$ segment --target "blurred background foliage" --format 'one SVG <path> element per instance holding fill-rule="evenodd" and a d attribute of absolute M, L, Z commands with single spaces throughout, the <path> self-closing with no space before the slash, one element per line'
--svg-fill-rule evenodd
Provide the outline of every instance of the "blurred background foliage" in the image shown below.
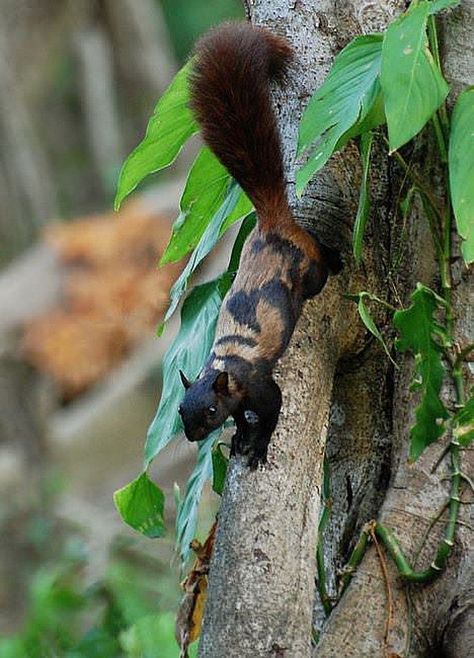
<path fill-rule="evenodd" d="M 212 25 L 218 24 L 225 20 L 243 18 L 244 14 L 241 3 L 237 0 L 209 0 L 205 3 L 201 0 L 157 0 L 163 11 L 165 20 L 170 33 L 174 51 L 180 63 L 184 62 L 196 39 Z"/>
<path fill-rule="evenodd" d="M 40 227 L 50 219 L 73 217 L 111 206 L 117 174 L 124 157 L 142 137 L 147 120 L 157 99 L 188 54 L 196 38 L 210 26 L 228 18 L 242 17 L 243 13 L 239 0 L 59 0 L 0 0 L 0 82 L 2 90 L 0 105 L 0 200 L 4 209 L 0 221 L 0 265 L 14 257 L 36 238 Z"/>
<path fill-rule="evenodd" d="M 158 364 L 144 351 L 142 371 L 129 396 L 124 386 L 133 368 L 113 377 L 125 393 L 125 402 L 115 402 L 109 414 L 117 417 L 114 426 L 99 417 L 90 433 L 79 427 L 77 419 L 112 393 L 100 382 L 121 360 L 140 352 L 141 341 L 151 338 L 177 269 L 156 276 L 155 264 L 168 239 L 162 229 L 150 229 L 150 213 L 133 205 L 116 230 L 110 215 L 118 172 L 125 156 L 141 140 L 153 108 L 201 33 L 220 21 L 244 16 L 238 0 L 0 0 L 0 315 L 11 317 L 11 300 L 30 304 L 15 288 L 20 269 L 32 261 L 27 286 L 34 302 L 52 282 L 36 271 L 34 257 L 45 233 L 63 241 L 59 253 L 71 269 L 66 284 L 60 281 L 62 311 L 47 310 L 38 321 L 19 311 L 17 323 L 0 328 L 0 637 L 0 658 L 96 658 L 174 658 L 180 654 L 174 639 L 174 617 L 180 597 L 178 568 L 171 535 L 158 543 L 138 538 L 121 525 L 112 502 L 113 491 L 125 482 L 124 471 L 135 475 L 142 456 L 144 434 L 157 404 Z M 188 474 L 180 462 L 184 444 L 179 441 L 161 467 L 171 490 L 175 480 L 184 483 Z M 160 196 L 160 184 L 182 178 L 191 158 L 185 155 L 169 172 L 158 174 L 151 183 Z M 99 334 L 107 342 L 111 363 L 100 372 L 99 357 L 86 348 L 87 335 L 97 347 Z M 130 438 L 123 426 L 124 414 L 137 429 Z M 106 308 L 107 325 L 96 317 L 96 307 Z M 73 311 L 87 318 L 82 334 Z M 43 327 L 49 352 L 45 357 L 39 327 Z M 137 226 L 147 233 L 142 245 L 136 237 Z M 36 360 L 26 353 L 31 343 L 40 355 Z M 61 330 L 62 345 L 52 342 L 53 332 Z M 208 527 L 213 507 L 202 511 Z M 65 222 L 74 226 L 70 234 L 62 232 Z M 64 369 L 55 379 L 52 364 Z M 124 314 L 117 329 L 118 306 Z M 51 441 L 52 428 L 60 438 Z"/>

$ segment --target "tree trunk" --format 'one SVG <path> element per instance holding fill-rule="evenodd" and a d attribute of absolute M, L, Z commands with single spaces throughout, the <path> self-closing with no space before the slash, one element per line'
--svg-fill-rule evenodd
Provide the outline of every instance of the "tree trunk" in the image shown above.
<path fill-rule="evenodd" d="M 329 593 L 335 595 L 334 572 L 344 564 L 365 522 L 381 513 L 380 518 L 394 530 L 410 557 L 422 534 L 447 498 L 446 483 L 440 482 L 440 471 L 429 473 L 443 447 L 435 444 L 415 466 L 406 467 L 407 434 L 413 418 L 413 402 L 407 393 L 411 359 L 401 359 L 401 374 L 396 376 L 379 345 L 367 336 L 357 316 L 355 305 L 344 298 L 344 293 L 367 290 L 397 304 L 407 301 L 417 279 L 431 284 L 435 265 L 427 225 L 416 207 L 411 218 L 408 240 L 400 241 L 401 229 L 397 215 L 401 174 L 376 144 L 372 177 L 373 210 L 366 236 L 364 266 L 356 267 L 350 256 L 350 234 L 360 176 L 357 152 L 353 144 L 332 158 L 298 203 L 294 194 L 295 143 L 299 118 L 314 88 L 322 83 L 337 52 L 357 34 L 381 31 L 407 4 L 396 0 L 374 3 L 366 0 L 287 3 L 283 0 L 247 2 L 250 20 L 285 36 L 295 48 L 296 64 L 288 87 L 273 92 L 283 140 L 290 200 L 302 225 L 315 228 L 323 241 L 342 250 L 345 266 L 342 274 L 332 279 L 319 297 L 307 304 L 289 348 L 278 367 L 276 377 L 283 391 L 283 406 L 279 424 L 271 443 L 267 467 L 250 473 L 241 459 L 232 459 L 221 506 L 199 653 L 202 657 L 310 656 L 313 623 L 323 634 L 314 654 L 320 656 L 379 656 L 390 653 L 407 656 L 433 655 L 434 648 L 443 645 L 448 656 L 474 655 L 472 621 L 469 609 L 472 565 L 467 556 L 468 526 L 460 526 L 447 572 L 432 586 L 401 587 L 391 566 L 388 575 L 395 608 L 386 634 L 386 586 L 375 550 L 370 549 L 351 586 L 325 625 L 315 593 L 317 527 L 320 510 L 322 458 L 325 451 L 330 464 L 332 508 L 331 522 L 325 534 L 324 552 L 329 574 Z M 474 21 L 471 0 L 449 16 L 446 34 L 446 69 L 450 78 L 464 84 L 474 67 L 470 42 Z M 460 313 L 458 335 L 462 345 L 469 322 L 460 312 L 467 309 L 468 282 L 459 282 L 455 303 Z M 437 522 L 419 561 L 430 560 L 444 525 Z M 418 155 L 430 169 L 430 141 Z M 393 258 L 402 251 L 402 267 L 393 272 Z M 454 47 L 464 53 L 456 65 Z M 386 318 L 379 312 L 376 321 L 382 327 Z M 463 505 L 464 518 L 471 509 Z"/>

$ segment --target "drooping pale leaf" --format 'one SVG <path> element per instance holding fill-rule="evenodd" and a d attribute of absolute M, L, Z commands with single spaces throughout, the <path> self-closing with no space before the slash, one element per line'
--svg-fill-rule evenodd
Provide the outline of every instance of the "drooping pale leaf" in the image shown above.
<path fill-rule="evenodd" d="M 139 532 L 150 538 L 162 537 L 165 532 L 164 517 L 164 505 L 165 497 L 162 491 L 149 478 L 145 471 L 136 479 L 114 493 L 114 502 L 123 521 Z"/>
<path fill-rule="evenodd" d="M 310 178 L 324 165 L 335 150 L 342 147 L 350 138 L 377 126 L 384 121 L 380 96 L 381 92 L 378 78 L 380 69 L 382 42 L 382 35 L 372 34 L 357 37 L 344 48 L 335 59 L 332 69 L 321 87 L 316 91 L 304 113 L 301 121 L 298 142 L 298 152 L 301 153 L 311 147 L 309 159 L 297 172 L 297 192 L 301 193 Z"/>
<path fill-rule="evenodd" d="M 176 509 L 177 510 L 182 501 L 182 499 L 180 487 L 178 483 L 174 481 L 173 490 L 173 497 Z"/>
<path fill-rule="evenodd" d="M 463 240 L 461 248 L 465 262 L 469 264 L 474 261 L 474 85 L 463 91 L 458 98 L 452 115 L 449 151 L 449 171 L 451 198 L 457 225 L 457 229 Z"/>
<path fill-rule="evenodd" d="M 199 153 L 189 173 L 184 191 L 180 201 L 180 213 L 173 226 L 171 239 L 160 261 L 161 265 L 179 260 L 192 250 L 199 242 L 206 228 L 223 203 L 231 181 L 231 177 L 225 168 L 208 148 L 204 147 Z M 224 230 L 235 221 L 249 213 L 252 207 L 250 202 L 241 189 L 240 197 L 235 206 L 223 220 Z"/>
<path fill-rule="evenodd" d="M 221 302 L 229 288 L 238 265 L 243 246 L 248 235 L 255 225 L 255 213 L 244 219 L 233 248 L 227 271 L 216 280 L 193 289 L 183 305 L 180 332 L 165 356 L 163 364 L 164 383 L 161 401 L 157 414 L 149 430 L 145 452 L 147 464 L 161 450 L 182 427 L 177 408 L 183 397 L 184 392 L 179 376 L 179 368 L 183 369 L 188 378 L 193 379 L 201 369 L 210 350 L 215 330 L 215 324 Z M 222 430 L 220 428 L 199 445 L 198 462 L 188 483 L 185 496 L 181 499 L 180 495 L 175 493 L 175 500 L 178 505 L 177 526 L 177 543 L 182 560 L 186 560 L 189 554 L 189 542 L 193 539 L 196 527 L 198 507 L 204 483 L 214 474 L 212 466 L 212 445 L 218 438 Z M 224 477 L 220 463 L 216 482 Z M 200 349 L 200 356 L 196 355 Z"/>
<path fill-rule="evenodd" d="M 412 389 L 421 392 L 421 401 L 415 412 L 416 421 L 410 432 L 410 446 L 409 457 L 411 461 L 415 461 L 422 453 L 426 447 L 437 440 L 444 433 L 444 420 L 449 416 L 439 397 L 444 375 L 444 369 L 441 358 L 442 354 L 442 349 L 435 337 L 441 336 L 445 333 L 443 327 L 439 325 L 434 316 L 443 301 L 430 289 L 418 283 L 415 292 L 411 295 L 412 303 L 408 310 L 397 311 L 394 316 L 394 325 L 400 334 L 400 338 L 396 343 L 397 349 L 402 352 L 411 351 L 415 358 L 415 368 Z"/>
<path fill-rule="evenodd" d="M 427 46 L 426 27 L 431 3 L 425 1 L 418 4 L 389 25 L 383 41 L 380 79 L 385 102 L 385 112 L 388 129 L 390 150 L 394 151 L 414 137 L 425 125 L 447 96 L 449 88 L 441 73 L 435 64 Z"/>
<path fill-rule="evenodd" d="M 474 394 L 469 399 L 465 404 L 455 415 L 452 420 L 453 422 L 453 433 L 462 447 L 467 447 L 474 439 Z"/>
<path fill-rule="evenodd" d="M 208 438 L 198 444 L 198 459 L 193 471 L 188 481 L 186 491 L 181 505 L 178 510 L 176 521 L 176 545 L 182 562 L 185 563 L 190 555 L 190 543 L 195 536 L 198 518 L 198 511 L 203 488 L 205 483 L 212 478 L 212 446 L 223 430 L 219 429 L 212 433 Z"/>
<path fill-rule="evenodd" d="M 188 106 L 189 97 L 188 82 L 189 71 L 192 64 L 192 59 L 178 73 L 169 87 L 160 99 L 149 122 L 145 136 L 142 141 L 127 158 L 120 173 L 115 201 L 115 207 L 117 211 L 126 196 L 131 193 L 142 180 L 148 175 L 169 166 L 175 159 L 187 139 L 198 131 L 198 126 Z"/>
<path fill-rule="evenodd" d="M 212 484 L 213 490 L 219 495 L 221 495 L 223 490 L 227 471 L 228 460 L 222 452 L 222 445 L 220 442 L 216 442 L 212 448 L 212 469 L 213 473 Z"/>
<path fill-rule="evenodd" d="M 360 152 L 363 170 L 359 196 L 359 202 L 353 230 L 353 252 L 356 262 L 360 263 L 362 256 L 362 247 L 365 228 L 370 212 L 371 206 L 369 184 L 370 157 L 373 139 L 373 132 L 368 132 L 361 135 L 360 148 Z"/>
<path fill-rule="evenodd" d="M 171 440 L 183 427 L 177 410 L 185 392 L 179 374 L 180 368 L 191 381 L 197 376 L 209 354 L 214 336 L 216 322 L 222 298 L 219 284 L 223 282 L 221 277 L 214 281 L 195 287 L 184 302 L 181 313 L 181 324 L 178 334 L 164 356 L 162 367 L 163 375 L 163 385 L 160 403 L 155 417 L 148 431 L 145 449 L 145 461 L 147 465 Z M 226 279 L 230 280 L 230 275 L 223 275 Z"/>
<path fill-rule="evenodd" d="M 233 276 L 238 267 L 241 253 L 245 240 L 255 224 L 255 214 L 253 213 L 243 221 L 233 248 L 227 271 L 215 280 L 194 288 L 184 302 L 181 313 L 181 324 L 179 332 L 163 359 L 163 386 L 161 398 L 157 413 L 148 431 L 145 449 L 145 463 L 149 463 L 161 449 L 165 447 L 178 432 L 182 430 L 182 424 L 177 410 L 184 393 L 179 373 L 180 368 L 190 380 L 194 379 L 202 368 L 209 353 L 213 341 L 216 323 L 221 303 L 232 283 Z"/>
<path fill-rule="evenodd" d="M 205 230 L 197 246 L 193 252 L 186 266 L 172 287 L 170 293 L 170 304 L 163 321 L 158 330 L 159 335 L 163 332 L 164 326 L 176 309 L 183 294 L 186 292 L 189 280 L 195 270 L 202 261 L 209 253 L 213 249 L 221 234 L 221 229 L 224 222 L 229 215 L 235 208 L 240 198 L 241 190 L 237 183 L 231 179 L 225 198 Z"/>
<path fill-rule="evenodd" d="M 346 296 L 357 303 L 359 315 L 363 323 L 370 333 L 380 342 L 389 358 L 395 367 L 399 367 L 393 359 L 380 331 L 377 327 L 364 300 L 366 298 L 377 302 L 381 301 L 374 295 L 365 291 L 363 291 L 355 295 L 348 295 Z"/>

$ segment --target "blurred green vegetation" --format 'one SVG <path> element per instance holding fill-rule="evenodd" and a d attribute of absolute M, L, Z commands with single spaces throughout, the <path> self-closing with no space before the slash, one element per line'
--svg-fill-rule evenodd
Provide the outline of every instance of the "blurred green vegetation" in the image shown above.
<path fill-rule="evenodd" d="M 64 535 L 62 541 L 57 541 L 58 531 L 42 514 L 33 514 L 26 526 L 30 540 L 35 537 L 40 551 L 47 545 L 54 554 L 33 573 L 28 584 L 26 614 L 20 629 L 15 633 L 0 639 L 0 658 L 178 658 L 179 650 L 174 635 L 175 612 L 180 598 L 177 574 L 164 560 L 146 557 L 130 550 L 130 541 L 123 542 L 113 550 L 105 572 L 91 584 L 87 584 L 90 580 L 88 558 L 85 544 L 76 530 L 59 531 Z M 195 656 L 197 648 L 192 646 L 191 656 Z"/>
<path fill-rule="evenodd" d="M 210 27 L 218 24 L 225 20 L 243 18 L 245 14 L 241 0 L 159 0 L 169 29 L 174 49 L 180 62 L 185 60 L 196 39 Z"/>

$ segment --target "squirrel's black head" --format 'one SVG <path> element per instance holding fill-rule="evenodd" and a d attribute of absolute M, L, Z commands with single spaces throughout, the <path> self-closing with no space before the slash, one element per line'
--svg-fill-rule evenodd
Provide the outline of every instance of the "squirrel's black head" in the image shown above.
<path fill-rule="evenodd" d="M 211 432 L 221 426 L 228 417 L 235 406 L 229 390 L 229 377 L 227 372 L 211 370 L 198 379 L 194 383 L 190 383 L 182 372 L 180 372 L 182 382 L 186 390 L 184 398 L 179 408 L 179 412 L 183 423 L 186 436 L 190 441 L 197 441 L 203 439 Z"/>

